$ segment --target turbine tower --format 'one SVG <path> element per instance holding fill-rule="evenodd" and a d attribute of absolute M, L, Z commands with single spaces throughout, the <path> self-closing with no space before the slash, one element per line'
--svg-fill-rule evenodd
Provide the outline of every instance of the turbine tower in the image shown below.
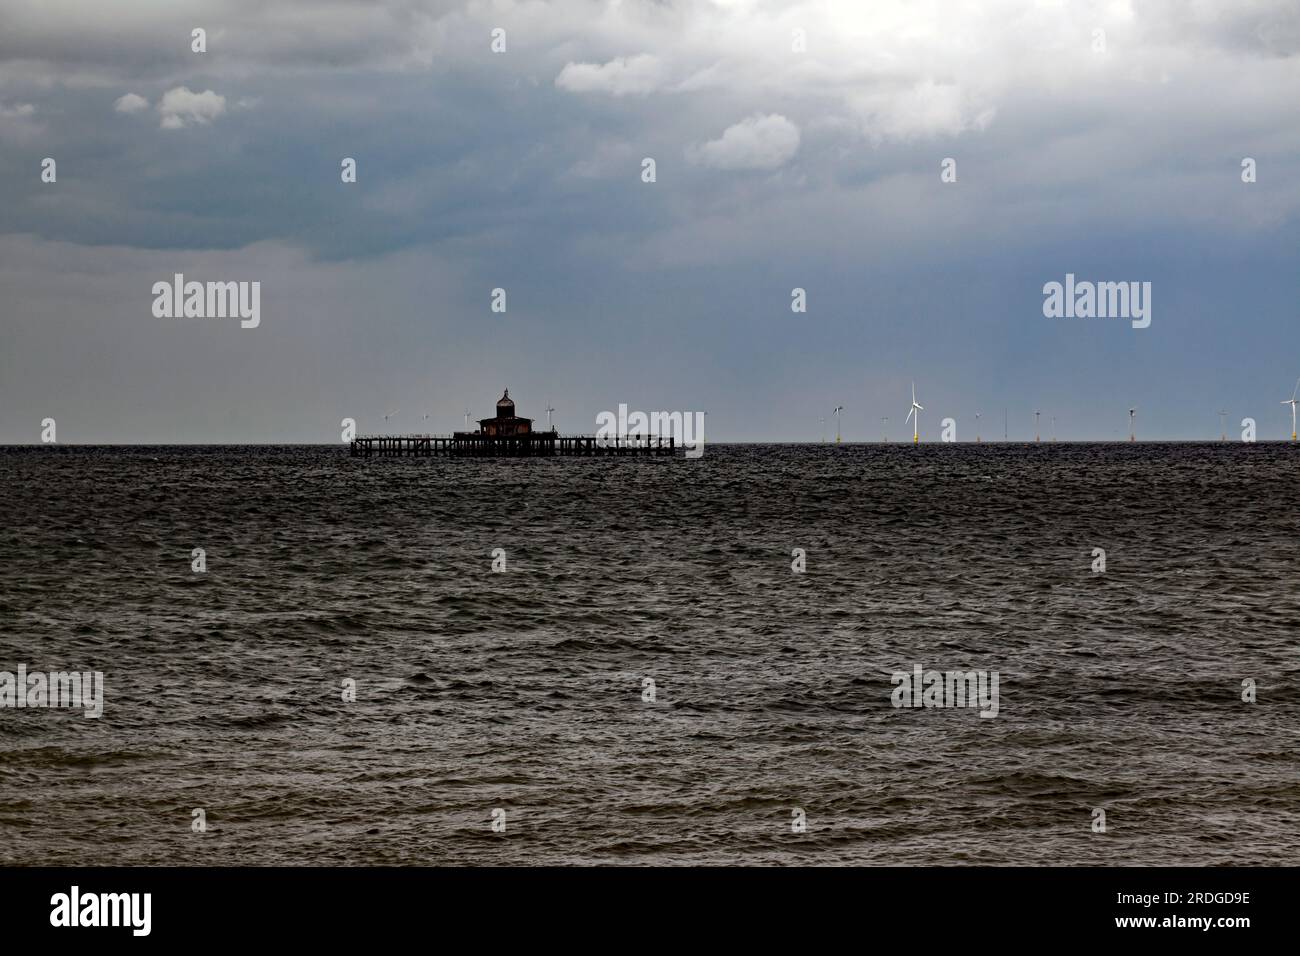
<path fill-rule="evenodd" d="M 1219 410 L 1217 413 L 1221 420 L 1221 441 L 1226 441 L 1226 410 Z"/>
<path fill-rule="evenodd" d="M 556 410 L 550 406 L 548 401 L 548 405 L 545 410 L 548 416 L 548 431 L 553 430 L 552 417 L 552 413 Z"/>
<path fill-rule="evenodd" d="M 979 420 L 981 416 L 981 412 L 975 412 L 975 416 L 977 428 L 977 443 L 980 443 L 981 440 L 979 432 Z"/>
<path fill-rule="evenodd" d="M 837 406 L 832 410 L 836 420 L 836 444 L 841 443 L 840 424 L 840 415 L 844 408 L 843 406 Z"/>
<path fill-rule="evenodd" d="M 385 426 L 387 426 L 388 421 L 400 410 L 398 409 L 394 409 L 384 414 L 383 419 L 385 423 Z"/>
<path fill-rule="evenodd" d="M 906 421 L 911 418 L 914 426 L 914 434 L 913 439 L 915 445 L 919 442 L 919 416 L 917 412 L 925 408 L 916 402 L 915 385 L 913 380 L 912 385 L 912 403 Z"/>
<path fill-rule="evenodd" d="M 882 417 L 882 432 L 884 443 L 889 443 L 887 427 L 889 421 L 888 417 Z"/>
<path fill-rule="evenodd" d="M 819 418 L 819 420 L 821 427 L 821 442 L 824 443 L 825 441 L 825 420 L 824 416 Z"/>
<path fill-rule="evenodd" d="M 1052 436 L 1051 441 L 1054 442 L 1056 441 L 1056 417 L 1052 415 L 1051 424 L 1051 434 Z"/>
<path fill-rule="evenodd" d="M 470 422 L 470 413 L 467 409 L 464 414 L 465 416 L 465 426 L 467 432 L 469 430 Z"/>
<path fill-rule="evenodd" d="M 1298 379 L 1294 389 L 1292 398 L 1281 403 L 1291 405 L 1293 418 L 1293 425 L 1291 437 L 1291 441 L 1294 442 L 1297 440 L 1296 429 L 1296 419 L 1297 391 L 1300 391 L 1300 379 Z"/>
<path fill-rule="evenodd" d="M 1137 408 L 1132 406 L 1128 411 L 1130 419 L 1130 442 L 1135 442 L 1135 436 L 1134 419 Z"/>
<path fill-rule="evenodd" d="M 1035 441 L 1036 443 L 1040 441 L 1039 422 L 1040 411 L 1035 409 Z"/>

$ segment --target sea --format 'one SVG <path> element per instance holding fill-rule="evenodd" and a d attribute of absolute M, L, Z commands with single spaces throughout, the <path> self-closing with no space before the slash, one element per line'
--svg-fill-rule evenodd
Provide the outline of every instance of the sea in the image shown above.
<path fill-rule="evenodd" d="M 108 865 L 1283 865 L 1300 858 L 1300 448 L 1280 443 L 709 444 L 702 458 L 354 459 L 336 446 L 0 447 L 0 672 L 101 672 L 102 716 L 69 707 L 0 707 L 0 865 Z M 930 672 L 996 675 L 996 715 L 945 693 L 901 698 L 907 679 Z"/>

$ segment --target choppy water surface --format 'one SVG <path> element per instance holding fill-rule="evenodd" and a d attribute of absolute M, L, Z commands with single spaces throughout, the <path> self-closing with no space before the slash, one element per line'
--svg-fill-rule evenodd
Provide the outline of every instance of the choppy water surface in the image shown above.
<path fill-rule="evenodd" d="M 83 864 L 803 863 L 942 864 L 1294 863 L 1300 850 L 1300 524 L 1296 510 L 1300 448 L 1236 445 L 710 446 L 703 460 L 350 460 L 340 448 L 0 448 L 0 669 L 99 669 L 106 675 L 105 715 L 96 721 L 68 711 L 0 709 L 0 862 Z M 999 671 L 1000 713 L 892 707 L 890 675 L 914 667 Z M 792 548 L 806 549 L 807 573 L 791 573 Z M 209 832 L 191 832 L 192 809 L 205 808 Z M 1090 832 L 1095 807 L 1107 811 L 1107 834 Z M 206 549 L 207 573 L 190 571 L 194 547 Z M 358 702 L 341 701 L 343 679 L 357 680 Z M 1091 572 L 1095 547 L 1107 550 L 1107 572 Z M 1257 682 L 1258 703 L 1241 702 L 1245 678 Z M 793 809 L 806 811 L 807 833 L 792 833 Z M 506 833 L 491 831 L 493 809 L 506 810 Z M 491 572 L 494 548 L 506 550 L 507 571 Z M 643 701 L 643 678 L 655 680 L 655 702 Z"/>

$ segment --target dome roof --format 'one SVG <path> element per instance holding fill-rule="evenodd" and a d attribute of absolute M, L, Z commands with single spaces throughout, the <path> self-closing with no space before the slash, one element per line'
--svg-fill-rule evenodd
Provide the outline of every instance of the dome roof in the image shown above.
<path fill-rule="evenodd" d="M 508 389 L 506 389 L 501 399 L 496 404 L 498 417 L 514 417 L 515 402 L 509 398 Z"/>

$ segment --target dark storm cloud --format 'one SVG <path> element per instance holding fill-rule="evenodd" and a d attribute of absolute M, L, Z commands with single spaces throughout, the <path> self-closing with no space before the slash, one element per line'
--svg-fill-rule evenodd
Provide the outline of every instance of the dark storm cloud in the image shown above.
<path fill-rule="evenodd" d="M 0 46 L 0 222 L 8 261 L 0 274 L 7 337 L 0 440 L 26 440 L 50 403 L 85 423 L 67 434 L 127 440 L 165 433 L 194 440 L 333 439 L 339 409 L 438 406 L 448 429 L 486 384 L 565 404 L 574 429 L 617 402 L 708 410 L 720 438 L 809 437 L 825 407 L 847 404 L 846 434 L 869 438 L 917 377 L 941 414 L 967 421 L 977 406 L 1059 404 L 1078 434 L 1110 438 L 1116 404 L 1141 400 L 1165 434 L 1199 434 L 1203 410 L 1156 399 L 1184 381 L 1205 382 L 1207 406 L 1234 400 L 1267 416 L 1265 383 L 1295 381 L 1296 210 L 1300 208 L 1300 113 L 1293 5 L 1258 3 L 1202 18 L 1182 4 L 733 3 L 408 3 L 6 4 Z M 268 320 L 257 332 L 161 330 L 148 311 L 150 284 L 186 267 L 265 283 Z M 1068 272 L 1156 282 L 1155 322 L 1145 331 L 1044 320 L 1040 287 Z M 506 317 L 486 311 L 492 287 L 510 291 Z M 40 159 L 57 157 L 58 184 L 39 183 Z M 790 313 L 790 289 L 808 289 L 810 313 Z M 939 184 L 939 161 L 957 158 L 959 182 Z M 208 54 L 190 53 L 190 29 L 208 29 Z M 1259 160 L 1259 183 L 1240 183 L 1244 156 Z M 341 158 L 357 159 L 359 183 L 340 183 Z M 656 159 L 658 182 L 640 182 L 642 158 Z M 507 30 L 507 53 L 490 52 L 494 27 Z M 805 32 L 807 52 L 791 52 L 794 30 Z M 162 406 L 152 382 L 176 384 Z M 504 326 L 515 346 L 492 348 Z"/>

